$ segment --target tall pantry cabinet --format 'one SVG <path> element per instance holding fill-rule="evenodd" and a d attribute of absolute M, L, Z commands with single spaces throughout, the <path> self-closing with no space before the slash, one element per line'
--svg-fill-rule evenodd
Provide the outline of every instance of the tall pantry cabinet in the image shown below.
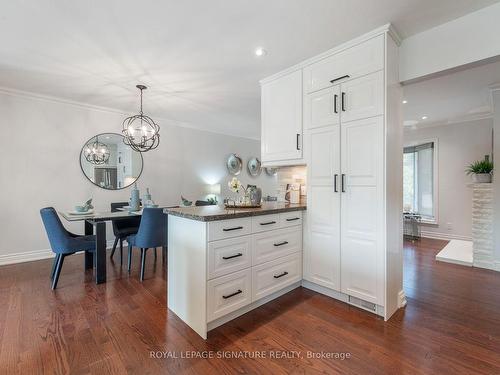
<path fill-rule="evenodd" d="M 302 145 L 303 159 L 307 167 L 307 207 L 304 229 L 304 286 L 388 318 L 405 303 L 402 287 L 402 125 L 400 117 L 401 91 L 398 79 L 398 40 L 391 28 L 387 25 L 292 68 L 278 76 L 277 80 L 292 74 L 302 73 Z M 273 81 L 272 77 L 263 82 L 263 94 L 267 84 Z"/>

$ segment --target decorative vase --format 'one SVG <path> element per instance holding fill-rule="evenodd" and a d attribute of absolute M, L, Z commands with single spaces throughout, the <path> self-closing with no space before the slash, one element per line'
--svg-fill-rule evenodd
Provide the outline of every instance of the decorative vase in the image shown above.
<path fill-rule="evenodd" d="M 249 197 L 250 205 L 256 206 L 261 204 L 262 195 L 262 191 L 261 189 L 256 187 L 253 187 L 247 190 L 249 190 Z"/>
<path fill-rule="evenodd" d="M 134 184 L 134 188 L 131 191 L 131 196 L 129 206 L 129 211 L 133 212 L 134 211 L 139 211 L 140 207 L 140 193 L 137 187 L 137 184 Z"/>
<path fill-rule="evenodd" d="M 478 174 L 474 174 L 473 177 L 473 182 L 476 183 L 491 183 L 492 181 L 492 175 L 489 173 L 480 173 Z"/>

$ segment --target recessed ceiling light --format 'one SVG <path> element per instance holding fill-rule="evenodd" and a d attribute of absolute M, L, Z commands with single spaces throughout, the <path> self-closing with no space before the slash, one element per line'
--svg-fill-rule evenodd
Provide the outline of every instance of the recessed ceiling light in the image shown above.
<path fill-rule="evenodd" d="M 424 115 L 423 117 L 422 115 L 422 120 L 426 120 L 428 117 Z"/>
<path fill-rule="evenodd" d="M 403 100 L 402 102 L 403 104 L 407 104 L 409 102 L 407 100 Z"/>
<path fill-rule="evenodd" d="M 258 58 L 259 57 L 265 56 L 267 53 L 267 51 L 261 47 L 258 47 L 257 49 L 256 47 L 255 54 Z"/>

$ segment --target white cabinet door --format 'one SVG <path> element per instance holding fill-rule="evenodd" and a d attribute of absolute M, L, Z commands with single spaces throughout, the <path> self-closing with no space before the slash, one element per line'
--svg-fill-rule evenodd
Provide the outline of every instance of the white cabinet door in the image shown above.
<path fill-rule="evenodd" d="M 308 191 L 307 198 L 307 223 L 306 242 L 304 250 L 304 279 L 340 292 L 340 160 L 340 125 L 329 126 L 329 127 L 312 130 L 307 134 Z"/>
<path fill-rule="evenodd" d="M 262 162 L 268 164 L 271 162 L 302 159 L 302 71 L 297 71 L 262 85 L 261 98 L 261 119 L 262 123 L 261 134 L 261 154 Z"/>
<path fill-rule="evenodd" d="M 342 123 L 380 115 L 384 113 L 384 74 L 382 70 L 356 79 L 353 79 L 341 84 L 341 117 Z"/>
<path fill-rule="evenodd" d="M 310 94 L 305 97 L 304 116 L 304 123 L 305 129 L 312 129 L 339 124 L 340 120 L 340 86 L 336 85 Z"/>
<path fill-rule="evenodd" d="M 345 78 L 356 78 L 380 70 L 384 68 L 384 36 L 381 35 L 336 53 L 304 68 L 304 80 L 305 92 L 308 93 L 319 90 L 332 85 L 331 80 L 341 82 L 339 78 L 349 76 Z"/>
<path fill-rule="evenodd" d="M 341 124 L 341 136 L 342 184 L 341 204 L 342 208 L 341 215 L 341 267 L 342 271 L 341 278 L 342 292 L 379 305 L 384 305 L 384 251 L 383 247 L 384 233 L 384 222 L 383 163 L 384 157 L 383 146 L 383 116 Z"/>

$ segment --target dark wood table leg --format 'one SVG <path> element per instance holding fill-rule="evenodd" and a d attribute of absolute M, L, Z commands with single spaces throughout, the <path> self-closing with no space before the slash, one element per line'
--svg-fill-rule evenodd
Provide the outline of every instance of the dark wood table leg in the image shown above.
<path fill-rule="evenodd" d="M 91 252 L 86 251 L 85 254 L 85 269 L 92 269 L 93 267 L 93 253 Z M 92 235 L 93 233 L 93 226 L 90 222 L 86 221 L 85 222 L 85 235 Z"/>
<path fill-rule="evenodd" d="M 105 283 L 106 281 L 106 222 L 97 222 L 93 225 L 95 226 L 96 240 L 95 264 L 95 269 L 96 284 Z"/>

